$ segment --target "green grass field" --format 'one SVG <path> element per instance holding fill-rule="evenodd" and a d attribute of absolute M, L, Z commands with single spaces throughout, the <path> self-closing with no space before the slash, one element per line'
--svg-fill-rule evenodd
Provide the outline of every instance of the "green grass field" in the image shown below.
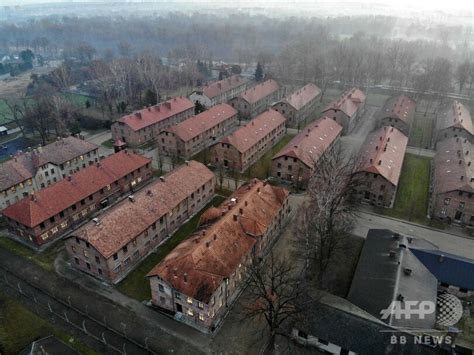
<path fill-rule="evenodd" d="M 288 144 L 295 135 L 291 134 L 287 134 L 270 150 L 266 153 L 255 163 L 251 166 L 244 172 L 244 176 L 248 178 L 253 178 L 255 177 L 262 180 L 268 178 L 270 173 L 271 167 L 271 163 L 272 157 L 276 154 L 287 144 Z"/>
<path fill-rule="evenodd" d="M 384 209 L 383 214 L 396 218 L 402 219 L 428 225 L 430 221 L 427 218 L 427 212 L 429 191 L 430 175 L 430 164 L 431 158 L 423 157 L 411 154 L 406 154 L 404 161 L 395 202 L 393 209 Z"/>
<path fill-rule="evenodd" d="M 17 242 L 12 240 L 5 237 L 0 237 L 0 248 L 4 248 L 17 255 L 29 260 L 47 271 L 54 272 L 54 261 L 56 257 L 59 252 L 63 247 L 63 242 L 59 241 L 45 250 L 40 253 L 36 252 L 29 248 Z"/>
<path fill-rule="evenodd" d="M 411 128 L 410 132 L 409 141 L 408 145 L 411 146 L 423 148 L 431 148 L 431 136 L 435 118 L 433 114 L 427 114 L 426 116 L 421 112 L 416 112 Z"/>
<path fill-rule="evenodd" d="M 385 102 L 390 96 L 388 95 L 376 93 L 371 93 L 369 92 L 366 99 L 366 104 L 369 105 L 373 106 L 382 107 L 385 103 Z M 360 88 L 363 90 L 364 90 L 364 88 Z"/>
<path fill-rule="evenodd" d="M 122 281 L 117 286 L 118 290 L 127 295 L 140 301 L 151 299 L 151 293 L 148 279 L 147 281 L 146 275 L 151 269 L 161 261 L 180 243 L 191 235 L 191 234 L 196 228 L 200 217 L 209 207 L 214 206 L 216 207 L 222 203 L 225 198 L 221 196 L 215 196 L 212 201 L 205 206 L 202 210 L 187 222 L 181 226 L 179 230 L 174 233 L 171 238 L 164 243 L 156 250 L 152 253 L 135 269 Z"/>
<path fill-rule="evenodd" d="M 16 301 L 0 292 L 0 353 L 7 355 L 17 355 L 33 341 L 50 335 L 54 335 L 58 338 L 84 355 L 93 355 L 97 353 L 83 344 L 62 331 L 53 326 L 45 320 L 33 313 Z"/>

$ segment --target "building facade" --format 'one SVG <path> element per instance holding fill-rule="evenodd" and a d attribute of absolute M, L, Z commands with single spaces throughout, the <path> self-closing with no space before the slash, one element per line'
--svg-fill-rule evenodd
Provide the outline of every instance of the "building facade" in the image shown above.
<path fill-rule="evenodd" d="M 438 142 L 436 155 L 434 159 L 434 171 L 432 184 L 433 188 L 431 213 L 433 217 L 439 220 L 473 226 L 474 224 L 474 167 L 472 163 L 474 155 L 474 146 L 468 139 L 459 137 L 451 137 Z"/>
<path fill-rule="evenodd" d="M 199 90 L 192 93 L 188 98 L 194 103 L 199 102 L 207 108 L 220 104 L 225 103 L 239 95 L 247 89 L 249 85 L 249 80 L 241 77 L 238 75 L 233 75 L 222 80 L 207 84 Z"/>
<path fill-rule="evenodd" d="M 228 104 L 220 104 L 210 108 L 210 109 L 201 113 L 165 130 L 159 136 L 158 140 L 161 154 L 178 158 L 187 159 L 214 143 L 223 136 L 229 133 L 237 125 L 237 111 Z"/>
<path fill-rule="evenodd" d="M 393 207 L 408 141 L 408 138 L 394 127 L 383 127 L 370 133 L 361 148 L 359 154 L 358 177 L 364 182 L 358 189 L 358 196 L 360 200 L 377 206 L 389 208 Z"/>
<path fill-rule="evenodd" d="M 257 180 L 253 180 L 237 190 L 219 208 L 212 208 L 205 212 L 201 218 L 199 230 L 192 236 L 180 244 L 161 262 L 150 271 L 149 276 L 153 304 L 169 312 L 183 314 L 187 322 L 193 322 L 199 326 L 213 330 L 219 323 L 228 308 L 237 297 L 246 280 L 246 271 L 257 259 L 266 253 L 286 222 L 290 209 L 288 202 L 288 191 L 279 187 L 275 187 Z"/>
<path fill-rule="evenodd" d="M 364 112 L 366 96 L 359 88 L 353 88 L 346 91 L 337 99 L 333 101 L 323 110 L 321 114 L 337 121 L 343 128 L 342 135 L 348 134 L 351 132 Z"/>
<path fill-rule="evenodd" d="M 378 127 L 389 126 L 394 127 L 407 136 L 409 136 L 409 131 L 415 115 L 416 106 L 416 102 L 404 94 L 397 96 L 388 98 L 381 110 L 379 114 Z"/>
<path fill-rule="evenodd" d="M 305 121 L 315 114 L 316 107 L 321 93 L 321 91 L 315 84 L 309 83 L 286 97 L 272 106 L 273 109 L 284 115 L 287 120 L 287 127 L 296 127 L 298 128 L 304 125 Z"/>
<path fill-rule="evenodd" d="M 460 137 L 468 140 L 472 143 L 474 143 L 473 138 L 474 129 L 473 128 L 472 118 L 468 109 L 460 102 L 455 100 L 451 105 L 440 110 L 437 116 L 435 139 L 436 144 L 444 139 Z"/>
<path fill-rule="evenodd" d="M 282 93 L 282 89 L 278 83 L 274 80 L 270 79 L 246 90 L 242 94 L 229 101 L 230 105 L 236 109 L 239 113 L 239 117 L 242 119 L 247 120 L 251 119 L 265 111 L 270 106 L 281 98 Z"/>
<path fill-rule="evenodd" d="M 89 216 L 108 204 L 122 194 L 137 188 L 152 177 L 151 160 L 142 156 L 126 151 L 122 151 L 105 158 L 94 164 L 66 178 L 19 201 L 3 210 L 3 214 L 8 224 L 8 231 L 27 244 L 34 246 L 39 246 L 56 239 L 76 227 Z"/>
<path fill-rule="evenodd" d="M 43 147 L 39 146 L 31 151 L 18 153 L 9 160 L 0 165 L 0 208 L 3 209 L 34 192 L 46 187 L 90 165 L 99 160 L 98 146 L 79 138 L 70 136 L 66 138 L 61 138 L 54 142 Z"/>
<path fill-rule="evenodd" d="M 70 235 L 65 244 L 72 265 L 76 268 L 97 278 L 116 283 L 122 279 L 141 261 L 151 252 L 164 241 L 189 218 L 204 207 L 214 197 L 215 178 L 214 174 L 202 164 L 194 161 L 190 161 L 167 174 L 132 196 L 120 202 L 80 228 Z"/>
<path fill-rule="evenodd" d="M 285 134 L 285 124 L 286 120 L 283 115 L 271 109 L 269 109 L 252 120 L 228 136 L 224 137 L 220 142 L 211 146 L 209 155 L 211 164 L 237 171 L 243 172 L 259 159 L 277 143 Z"/>
<path fill-rule="evenodd" d="M 277 181 L 296 184 L 301 187 L 305 186 L 317 164 L 319 157 L 332 147 L 339 138 L 343 128 L 335 121 L 327 117 L 323 117 L 318 120 L 308 125 L 281 150 L 272 158 L 271 174 Z"/>
<path fill-rule="evenodd" d="M 176 97 L 154 106 L 151 106 L 118 119 L 111 127 L 112 133 L 112 139 L 115 141 L 119 140 L 130 146 L 137 146 L 147 143 L 156 139 L 163 130 L 188 118 L 194 115 L 194 103 L 187 98 L 183 97 Z"/>

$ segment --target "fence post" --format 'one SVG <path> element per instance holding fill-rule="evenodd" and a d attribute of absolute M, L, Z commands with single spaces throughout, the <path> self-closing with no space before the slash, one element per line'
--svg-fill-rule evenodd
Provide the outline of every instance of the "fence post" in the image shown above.
<path fill-rule="evenodd" d="M 87 334 L 88 333 L 85 325 L 85 318 L 82 323 L 83 329 L 83 331 Z"/>

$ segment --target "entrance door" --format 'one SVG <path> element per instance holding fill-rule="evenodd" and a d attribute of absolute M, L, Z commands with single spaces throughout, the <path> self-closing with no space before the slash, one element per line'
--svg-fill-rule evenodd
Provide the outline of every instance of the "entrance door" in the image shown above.
<path fill-rule="evenodd" d="M 461 220 L 462 216 L 462 212 L 461 211 L 457 211 L 454 218 L 456 220 Z"/>
<path fill-rule="evenodd" d="M 182 305 L 177 303 L 176 302 L 176 306 L 177 312 L 183 313 Z"/>

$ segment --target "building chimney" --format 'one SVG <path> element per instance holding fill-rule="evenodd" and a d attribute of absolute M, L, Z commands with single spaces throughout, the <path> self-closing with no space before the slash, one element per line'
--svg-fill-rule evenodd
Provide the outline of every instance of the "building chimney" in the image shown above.
<path fill-rule="evenodd" d="M 379 159 L 378 165 L 381 165 L 382 161 L 380 160 Z"/>
<path fill-rule="evenodd" d="M 160 178 L 159 178 L 161 182 L 165 182 L 165 177 L 164 176 L 160 176 Z"/>
<path fill-rule="evenodd" d="M 240 215 L 243 215 L 243 208 L 239 208 L 239 211 Z"/>
<path fill-rule="evenodd" d="M 141 119 L 142 117 L 142 116 L 141 112 L 138 112 L 138 111 L 134 113 L 137 118 Z"/>
<path fill-rule="evenodd" d="M 72 176 L 70 175 L 67 176 L 67 181 L 71 181 L 72 180 Z"/>
<path fill-rule="evenodd" d="M 233 216 L 233 220 L 236 221 L 238 220 L 238 216 L 234 214 Z"/>

